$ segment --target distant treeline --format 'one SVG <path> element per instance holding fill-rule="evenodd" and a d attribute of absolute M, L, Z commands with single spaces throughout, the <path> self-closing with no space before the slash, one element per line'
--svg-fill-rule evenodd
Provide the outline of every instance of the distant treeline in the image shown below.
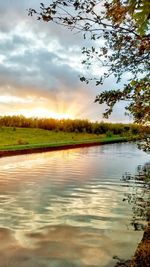
<path fill-rule="evenodd" d="M 77 119 L 73 120 L 69 119 L 65 119 L 59 120 L 51 118 L 27 118 L 21 115 L 19 116 L 0 116 L 0 127 L 14 127 L 15 131 L 15 127 L 34 128 L 38 128 L 48 130 L 62 131 L 69 132 L 83 133 L 83 132 L 87 133 L 102 134 L 119 134 L 117 135 L 124 134 L 137 134 L 143 131 L 149 131 L 148 127 L 142 127 L 136 124 L 127 124 L 117 123 L 95 122 L 91 122 L 87 120 L 83 120 Z"/>

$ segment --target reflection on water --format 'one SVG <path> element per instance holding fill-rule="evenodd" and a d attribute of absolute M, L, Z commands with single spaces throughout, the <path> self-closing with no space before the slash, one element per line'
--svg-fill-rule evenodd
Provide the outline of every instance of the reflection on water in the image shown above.
<path fill-rule="evenodd" d="M 138 164 L 143 164 L 148 160 L 148 156 L 144 152 L 140 151 L 132 144 L 114 144 L 110 145 L 52 152 L 4 158 L 0 159 L 0 263 L 0 267 L 63 267 L 74 266 L 87 267 L 98 266 L 103 267 L 114 266 L 115 262 L 112 258 L 115 254 L 122 258 L 128 258 L 133 254 L 137 244 L 141 237 L 142 233 L 133 231 L 129 224 L 132 214 L 131 207 L 126 203 L 122 201 L 123 195 L 130 190 L 127 184 L 121 181 L 122 174 L 127 171 L 133 174 Z"/>

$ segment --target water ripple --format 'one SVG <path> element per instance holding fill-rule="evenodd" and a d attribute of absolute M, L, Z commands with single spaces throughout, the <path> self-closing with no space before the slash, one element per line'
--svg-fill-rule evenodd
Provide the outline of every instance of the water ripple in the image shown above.
<path fill-rule="evenodd" d="M 43 153 L 39 154 L 27 155 L 4 158 L 0 159 L 0 239 L 5 241 L 0 244 L 0 267 L 28 267 L 38 266 L 41 267 L 64 267 L 70 266 L 82 267 L 99 266 L 103 267 L 114 266 L 115 262 L 112 258 L 115 254 L 123 258 L 129 258 L 133 253 L 137 243 L 140 239 L 142 233 L 135 233 L 130 226 L 130 220 L 132 216 L 132 209 L 128 204 L 122 201 L 124 195 L 131 190 L 132 182 L 130 184 L 121 180 L 123 174 L 126 172 L 134 173 L 138 164 L 143 164 L 148 161 L 148 157 L 144 152 L 140 151 L 133 144 L 112 144 L 114 145 L 101 146 L 70 150 Z M 142 183 L 132 183 L 142 190 Z M 127 250 L 130 245 L 130 251 Z"/>

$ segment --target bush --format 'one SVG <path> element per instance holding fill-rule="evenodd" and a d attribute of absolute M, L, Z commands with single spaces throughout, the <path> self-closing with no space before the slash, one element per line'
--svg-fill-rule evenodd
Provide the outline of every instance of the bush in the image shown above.
<path fill-rule="evenodd" d="M 25 140 L 21 139 L 20 138 L 17 142 L 18 145 L 27 145 L 29 143 Z"/>
<path fill-rule="evenodd" d="M 112 137 L 113 135 L 113 133 L 111 131 L 107 131 L 106 133 L 106 137 Z"/>

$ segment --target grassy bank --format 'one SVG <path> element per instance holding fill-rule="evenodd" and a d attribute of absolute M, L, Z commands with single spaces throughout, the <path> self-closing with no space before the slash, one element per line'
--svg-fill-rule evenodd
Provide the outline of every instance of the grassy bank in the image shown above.
<path fill-rule="evenodd" d="M 120 135 L 106 136 L 105 134 L 101 135 L 92 134 L 84 133 L 72 133 L 43 130 L 42 129 L 22 128 L 17 128 L 5 127 L 1 129 L 0 130 L 0 150 L 13 150 L 20 149 L 48 147 L 55 147 L 63 145 L 68 145 L 85 143 L 102 142 L 106 142 L 126 140 L 126 137 L 118 136 Z"/>
<path fill-rule="evenodd" d="M 4 127 L 0 129 L 0 155 L 3 156 L 6 154 L 3 152 L 13 151 L 18 151 L 27 152 L 31 153 L 37 150 L 38 151 L 50 148 L 65 148 L 83 145 L 95 144 L 104 143 L 108 143 L 126 141 L 127 137 L 120 136 L 118 135 L 108 136 L 104 134 L 100 135 L 84 133 L 72 133 L 43 130 L 42 129 L 22 128 Z"/>

